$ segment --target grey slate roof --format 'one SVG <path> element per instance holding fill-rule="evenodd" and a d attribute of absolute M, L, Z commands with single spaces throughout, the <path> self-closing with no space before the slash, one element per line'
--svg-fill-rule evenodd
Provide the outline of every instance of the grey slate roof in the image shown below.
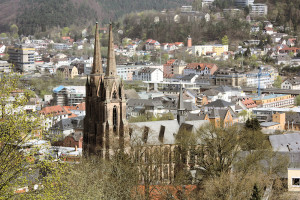
<path fill-rule="evenodd" d="M 79 129 L 83 129 L 84 126 L 83 123 L 84 116 L 78 116 L 80 117 L 69 118 L 60 120 L 60 121 L 53 125 L 50 129 L 63 130 Z"/>
<path fill-rule="evenodd" d="M 175 137 L 178 132 L 180 128 L 179 124 L 178 124 L 177 120 L 167 120 L 163 121 L 154 121 L 146 122 L 130 123 L 129 126 L 130 127 L 132 131 L 131 138 L 131 142 L 134 144 L 143 144 L 143 134 L 146 126 L 147 128 L 148 126 L 149 130 L 147 144 L 156 145 L 162 144 L 159 139 L 159 135 L 161 131 L 161 127 L 164 126 L 165 128 L 163 134 L 163 144 L 175 144 Z M 187 126 L 192 127 L 193 132 L 194 131 L 201 127 L 203 125 L 209 123 L 206 121 L 202 120 L 199 120 L 195 121 L 187 121 L 181 125 L 183 126 Z"/>
<path fill-rule="evenodd" d="M 213 89 L 209 89 L 211 90 L 207 90 L 203 92 L 204 95 L 209 96 L 215 96 L 219 94 L 220 92 L 220 91 Z"/>
<path fill-rule="evenodd" d="M 285 152 L 296 152 L 300 153 L 300 134 L 299 132 L 297 133 L 291 133 L 279 135 L 270 135 L 269 138 L 271 144 L 274 151 Z M 300 156 L 299 157 L 300 159 Z"/>
<path fill-rule="evenodd" d="M 233 103 L 225 101 L 221 99 L 217 99 L 217 100 L 206 105 L 204 106 L 207 107 L 212 107 L 225 108 L 229 106 L 235 105 Z"/>
<path fill-rule="evenodd" d="M 277 125 L 280 123 L 274 122 L 264 122 L 260 123 L 261 127 L 269 127 L 272 126 Z"/>

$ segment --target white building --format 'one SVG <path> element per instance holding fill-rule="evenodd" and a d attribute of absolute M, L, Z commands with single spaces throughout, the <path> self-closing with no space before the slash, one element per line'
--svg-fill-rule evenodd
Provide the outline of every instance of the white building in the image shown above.
<path fill-rule="evenodd" d="M 158 82 L 162 82 L 163 80 L 163 71 L 160 69 L 146 67 L 134 72 L 132 76 L 133 80 L 147 81 Z"/>
<path fill-rule="evenodd" d="M 133 80 L 133 72 L 134 72 L 143 68 L 145 68 L 145 65 L 118 65 L 117 68 L 117 75 L 124 80 Z M 146 67 L 150 68 L 159 69 L 163 71 L 163 65 L 147 65 Z"/>
<path fill-rule="evenodd" d="M 296 90 L 300 90 L 300 78 L 298 77 L 292 77 L 294 78 L 289 78 L 282 82 L 281 87 L 281 89 L 287 89 Z"/>
<path fill-rule="evenodd" d="M 214 1 L 215 0 L 202 0 L 202 7 L 210 6 Z"/>
<path fill-rule="evenodd" d="M 244 7 L 249 6 L 254 4 L 254 0 L 235 0 L 235 6 L 242 7 Z"/>
<path fill-rule="evenodd" d="M 260 77 L 260 87 L 263 88 L 271 88 L 274 83 L 274 79 L 272 79 L 270 74 L 267 72 L 263 72 Z M 247 77 L 246 82 L 247 87 L 258 87 L 259 78 L 258 77 L 258 72 L 249 72 L 251 73 L 247 73 L 246 76 Z"/>
<path fill-rule="evenodd" d="M 256 4 L 251 5 L 251 7 L 250 14 L 255 15 L 267 15 L 268 11 L 268 6 L 265 4 L 256 3 Z"/>
<path fill-rule="evenodd" d="M 0 45 L 0 54 L 4 53 L 6 48 L 6 46 L 4 45 Z"/>

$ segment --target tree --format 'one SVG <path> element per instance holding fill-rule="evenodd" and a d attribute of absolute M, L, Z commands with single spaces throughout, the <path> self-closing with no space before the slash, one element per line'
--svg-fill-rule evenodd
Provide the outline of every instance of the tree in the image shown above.
<path fill-rule="evenodd" d="M 43 137 L 42 130 L 43 130 L 41 118 L 34 113 L 27 113 L 24 107 L 28 101 L 28 98 L 33 94 L 27 94 L 27 92 L 23 95 L 12 96 L 12 92 L 18 90 L 19 80 L 18 76 L 11 74 L 6 74 L 1 77 L 0 84 L 0 156 L 0 193 L 1 199 L 19 198 L 22 199 L 44 199 L 51 196 L 57 196 L 53 199 L 60 199 L 60 194 L 56 192 L 56 188 L 52 184 L 60 185 L 59 177 L 58 178 L 63 169 L 59 167 L 55 163 L 51 161 L 43 163 L 34 156 L 40 150 L 38 147 L 28 150 L 27 146 L 30 141 Z M 29 192 L 22 194 L 16 194 L 15 190 L 28 186 Z M 46 167 L 50 172 L 39 176 L 39 172 Z M 36 184 L 40 184 L 41 188 L 39 190 L 35 190 L 31 187 Z"/>
<path fill-rule="evenodd" d="M 13 37 L 14 38 L 18 38 L 18 30 L 19 30 L 17 25 L 15 24 L 14 24 L 10 26 L 10 30 Z"/>
<path fill-rule="evenodd" d="M 297 95 L 295 99 L 295 102 L 296 106 L 300 106 L 300 95 Z"/>
<path fill-rule="evenodd" d="M 63 37 L 65 36 L 69 36 L 68 35 L 70 31 L 70 28 L 68 27 L 64 27 L 61 32 Z"/>
<path fill-rule="evenodd" d="M 225 35 L 222 39 L 222 45 L 228 45 L 229 43 L 229 41 L 227 35 Z"/>
<path fill-rule="evenodd" d="M 246 124 L 245 122 L 245 127 L 246 129 L 250 129 L 256 131 L 261 129 L 259 121 L 258 122 L 257 118 L 253 118 L 251 119 L 247 119 Z"/>
<path fill-rule="evenodd" d="M 277 76 L 274 82 L 273 87 L 277 88 L 281 88 L 281 85 L 283 81 L 281 76 Z"/>
<path fill-rule="evenodd" d="M 7 34 L 5 33 L 1 33 L 0 36 L 0 38 L 6 38 L 7 36 Z"/>

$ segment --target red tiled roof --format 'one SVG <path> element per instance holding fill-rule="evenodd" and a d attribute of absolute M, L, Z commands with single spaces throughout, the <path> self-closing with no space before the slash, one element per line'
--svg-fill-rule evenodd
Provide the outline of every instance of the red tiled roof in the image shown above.
<path fill-rule="evenodd" d="M 79 110 L 84 111 L 86 109 L 85 106 L 85 102 L 83 102 L 81 103 L 76 106 L 76 110 Z"/>
<path fill-rule="evenodd" d="M 240 100 L 242 101 L 242 103 L 248 108 L 252 108 L 257 107 L 256 103 L 251 99 L 253 98 L 244 98 Z"/>
<path fill-rule="evenodd" d="M 196 69 L 200 67 L 201 71 L 204 70 L 205 67 L 208 67 L 210 69 L 215 66 L 216 66 L 215 64 L 211 63 L 190 63 L 184 68 L 187 69 Z"/>
<path fill-rule="evenodd" d="M 64 108 L 64 107 L 60 105 L 55 105 L 57 106 L 44 107 L 40 112 L 41 114 L 46 115 L 53 115 L 55 116 L 59 115 L 63 115 L 71 113 L 68 109 L 69 108 Z"/>
<path fill-rule="evenodd" d="M 172 59 L 168 60 L 166 64 L 163 64 L 166 66 L 171 65 L 177 60 L 175 59 Z"/>

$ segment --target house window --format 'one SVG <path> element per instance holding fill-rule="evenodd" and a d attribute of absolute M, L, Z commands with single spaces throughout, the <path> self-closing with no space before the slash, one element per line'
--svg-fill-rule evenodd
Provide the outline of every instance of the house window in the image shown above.
<path fill-rule="evenodd" d="M 293 186 L 297 186 L 300 187 L 300 178 L 292 178 L 292 184 Z"/>
<path fill-rule="evenodd" d="M 113 131 L 116 132 L 117 130 L 117 108 L 118 107 L 114 106 L 113 111 Z"/>

